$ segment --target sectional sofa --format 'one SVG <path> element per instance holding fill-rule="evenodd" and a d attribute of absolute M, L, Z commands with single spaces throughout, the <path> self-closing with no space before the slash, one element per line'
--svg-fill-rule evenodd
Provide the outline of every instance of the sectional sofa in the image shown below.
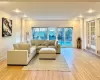
<path fill-rule="evenodd" d="M 42 48 L 48 48 L 46 47 L 51 48 L 55 48 L 56 49 L 56 53 L 60 53 L 60 44 L 58 44 L 58 41 L 54 40 L 31 40 L 31 44 L 32 46 L 36 46 L 36 52 L 39 53 L 39 50 Z"/>
<path fill-rule="evenodd" d="M 56 53 L 60 53 L 60 46 L 57 41 L 53 40 L 31 40 L 31 42 L 29 43 L 23 43 L 13 44 L 14 49 L 7 52 L 7 64 L 10 65 L 27 65 L 30 61 L 36 54 L 37 53 L 39 53 L 39 50 L 42 48 L 55 48 L 56 52 Z"/>
<path fill-rule="evenodd" d="M 34 46 L 32 46 L 28 43 L 19 43 L 17 44 L 13 44 L 14 49 L 7 52 L 7 64 L 10 65 L 27 65 L 32 58 L 36 55 L 36 47 Z"/>

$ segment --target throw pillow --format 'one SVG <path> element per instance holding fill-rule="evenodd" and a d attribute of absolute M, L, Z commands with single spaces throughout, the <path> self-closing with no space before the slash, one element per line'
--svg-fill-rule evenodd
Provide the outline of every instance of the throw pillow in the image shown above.
<path fill-rule="evenodd" d="M 41 46 L 43 44 L 38 44 L 38 46 Z"/>
<path fill-rule="evenodd" d="M 46 40 L 43 44 L 44 46 L 48 46 L 48 41 Z"/>
<path fill-rule="evenodd" d="M 54 40 L 49 40 L 49 46 L 54 46 L 55 42 Z"/>

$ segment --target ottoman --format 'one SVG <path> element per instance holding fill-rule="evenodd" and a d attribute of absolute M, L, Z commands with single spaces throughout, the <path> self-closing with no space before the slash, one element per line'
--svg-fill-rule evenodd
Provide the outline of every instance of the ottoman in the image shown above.
<path fill-rule="evenodd" d="M 55 60 L 56 56 L 56 50 L 53 48 L 41 48 L 39 52 L 39 59 L 46 60 Z"/>

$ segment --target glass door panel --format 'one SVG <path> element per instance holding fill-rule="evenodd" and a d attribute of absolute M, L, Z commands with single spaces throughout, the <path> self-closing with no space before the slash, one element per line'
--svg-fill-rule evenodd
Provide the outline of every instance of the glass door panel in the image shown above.
<path fill-rule="evenodd" d="M 64 40 L 65 46 L 70 46 L 71 48 L 72 44 L 72 28 L 64 28 L 65 30 L 64 34 L 65 32 L 65 42 Z"/>
<path fill-rule="evenodd" d="M 64 44 L 64 28 L 58 28 L 58 43 L 61 44 L 62 47 Z"/>
<path fill-rule="evenodd" d="M 47 40 L 47 28 L 40 28 L 39 37 L 40 35 L 40 40 Z"/>
<path fill-rule="evenodd" d="M 33 39 L 38 40 L 39 40 L 39 28 L 32 28 L 32 31 Z"/>
<path fill-rule="evenodd" d="M 49 40 L 56 40 L 56 28 L 48 28 L 48 30 Z"/>

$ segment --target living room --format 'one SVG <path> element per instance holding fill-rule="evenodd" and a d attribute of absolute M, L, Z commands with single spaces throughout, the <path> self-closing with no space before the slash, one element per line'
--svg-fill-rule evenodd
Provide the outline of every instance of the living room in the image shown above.
<path fill-rule="evenodd" d="M 86 79 L 93 80 L 99 80 L 99 73 L 99 69 L 100 65 L 99 64 L 100 60 L 99 56 L 100 50 L 99 46 L 100 20 L 99 9 L 100 3 L 98 2 L 62 2 L 60 1 L 50 2 L 42 1 L 44 2 L 28 1 L 29 2 L 21 1 L 12 1 L 1 1 L 0 4 L 0 24 L 1 22 L 0 29 L 0 60 L 0 80 L 10 80 L 14 79 L 19 80 L 42 80 L 46 79 L 53 80 L 88 80 Z M 77 49 L 77 41 L 79 37 L 81 39 L 80 48 L 82 49 Z M 66 35 L 69 30 L 71 31 L 70 34 Z M 5 30 L 8 24 L 9 29 Z"/>

